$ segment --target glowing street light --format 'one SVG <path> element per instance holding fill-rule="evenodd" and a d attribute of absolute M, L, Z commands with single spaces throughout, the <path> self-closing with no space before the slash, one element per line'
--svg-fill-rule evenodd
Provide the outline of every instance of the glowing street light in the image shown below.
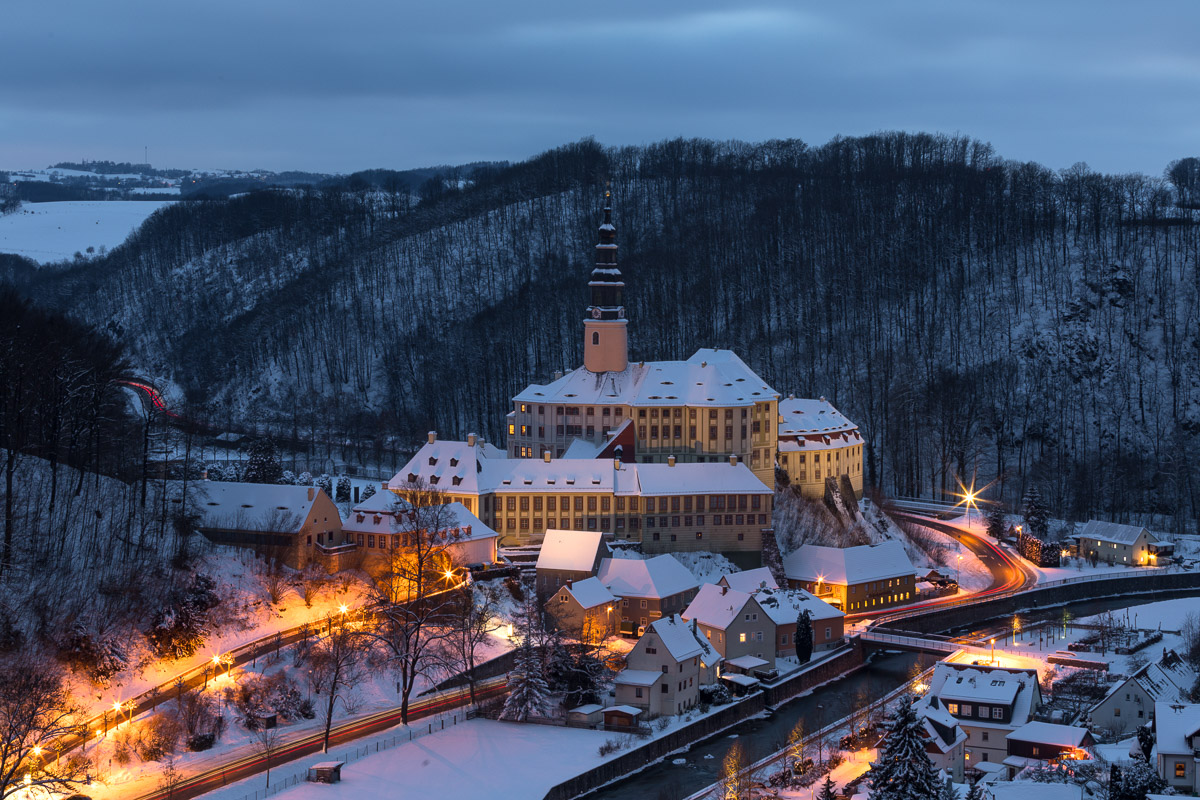
<path fill-rule="evenodd" d="M 990 639 L 991 649 L 991 663 L 994 667 L 995 663 L 994 648 L 995 641 L 994 637 Z"/>

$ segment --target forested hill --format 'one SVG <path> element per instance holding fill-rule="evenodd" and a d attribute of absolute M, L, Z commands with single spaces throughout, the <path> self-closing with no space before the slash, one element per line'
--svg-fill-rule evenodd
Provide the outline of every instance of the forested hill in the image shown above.
<path fill-rule="evenodd" d="M 218 414 L 355 441 L 416 440 L 431 428 L 456 437 L 474 430 L 498 439 L 510 396 L 529 381 L 579 363 L 585 291 L 605 183 L 611 180 L 635 359 L 685 358 L 698 346 L 733 348 L 783 394 L 825 395 L 862 426 L 869 444 L 869 480 L 906 495 L 954 485 L 954 474 L 1001 475 L 1010 501 L 1033 480 L 1065 516 L 1182 511 L 1179 520 L 1196 518 L 1200 425 L 1200 237 L 1195 212 L 1178 206 L 1182 188 L 1152 177 L 1096 175 L 1080 165 L 1064 172 L 1001 160 L 989 146 L 969 139 L 893 133 L 808 146 L 796 140 L 751 144 L 686 140 L 611 150 L 585 140 L 516 165 L 480 168 L 469 183 L 448 182 L 416 199 L 401 191 L 276 191 L 220 201 L 179 204 L 158 213 L 124 246 L 85 266 L 25 277 L 24 290 L 119 336 L 149 374 L 169 377 Z"/>

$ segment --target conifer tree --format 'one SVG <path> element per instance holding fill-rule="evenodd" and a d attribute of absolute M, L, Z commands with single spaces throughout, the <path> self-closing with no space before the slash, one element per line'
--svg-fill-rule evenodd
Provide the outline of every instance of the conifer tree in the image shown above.
<path fill-rule="evenodd" d="M 527 602 L 517 622 L 520 627 L 521 640 L 516 652 L 513 672 L 509 673 L 508 687 L 509 691 L 500 718 L 508 720 L 523 721 L 532 716 L 539 716 L 545 713 L 549 688 L 546 676 L 546 665 L 540 652 L 534 647 L 535 640 L 541 633 L 536 602 Z"/>
<path fill-rule="evenodd" d="M 1043 541 L 1047 540 L 1048 533 L 1049 511 L 1044 502 L 1039 490 L 1035 486 L 1031 486 L 1027 492 L 1024 501 L 1024 515 L 1027 532 Z"/>
<path fill-rule="evenodd" d="M 1007 526 L 1006 515 L 1003 506 L 998 502 L 990 506 L 986 514 L 987 532 L 990 537 L 996 540 L 1000 540 L 1004 536 Z"/>
<path fill-rule="evenodd" d="M 795 635 L 796 654 L 799 663 L 804 664 L 810 661 L 813 649 L 813 630 L 811 622 L 811 614 L 807 609 L 803 609 L 798 616 Z"/>
<path fill-rule="evenodd" d="M 835 787 L 829 775 L 826 775 L 825 780 L 817 796 L 817 800 L 837 800 L 837 796 L 835 791 Z"/>
<path fill-rule="evenodd" d="M 985 800 L 982 789 L 978 782 L 970 785 L 970 786 L 966 795 L 965 800 Z"/>
<path fill-rule="evenodd" d="M 282 469 L 275 443 L 269 438 L 262 438 L 254 441 L 250 447 L 244 475 L 244 481 L 252 483 L 275 484 L 279 483 L 282 476 Z"/>
<path fill-rule="evenodd" d="M 913 697 L 904 696 L 891 716 L 884 743 L 868 774 L 869 800 L 927 800 L 938 797 L 940 788 L 937 773 L 925 749 L 922 733 L 922 721 L 913 708 Z"/>

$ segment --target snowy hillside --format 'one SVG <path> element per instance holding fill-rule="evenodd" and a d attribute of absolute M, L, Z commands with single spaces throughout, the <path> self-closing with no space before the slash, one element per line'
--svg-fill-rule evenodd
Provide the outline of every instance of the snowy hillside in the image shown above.
<path fill-rule="evenodd" d="M 77 252 L 89 257 L 101 254 L 119 245 L 151 215 L 170 201 L 66 201 L 42 203 L 24 203 L 16 212 L 0 216 L 0 253 L 14 253 L 43 264 L 72 259 Z"/>

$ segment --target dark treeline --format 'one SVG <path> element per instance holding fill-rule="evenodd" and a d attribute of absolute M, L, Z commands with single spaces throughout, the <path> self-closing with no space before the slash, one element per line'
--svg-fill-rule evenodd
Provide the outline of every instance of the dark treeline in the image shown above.
<path fill-rule="evenodd" d="M 513 165 L 479 165 L 467 181 L 439 175 L 414 192 L 407 186 L 261 192 L 224 202 L 179 205 L 158 214 L 126 245 L 84 267 L 35 273 L 24 290 L 123 337 L 146 370 L 171 376 L 216 419 L 274 428 L 279 435 L 327 439 L 376 461 L 433 428 L 458 437 L 473 429 L 498 439 L 509 397 L 526 383 L 578 364 L 586 281 L 605 182 L 613 188 L 635 359 L 681 358 L 700 346 L 732 347 L 782 393 L 826 396 L 860 424 L 867 438 L 868 480 L 890 492 L 927 495 L 954 489 L 956 475 L 997 481 L 992 493 L 1017 502 L 1031 482 L 1066 517 L 1169 515 L 1177 527 L 1194 524 L 1200 491 L 1192 477 L 1200 456 L 1200 339 L 1200 233 L 1195 224 L 1189 159 L 1171 166 L 1170 180 L 1002 161 L 986 144 L 960 137 L 889 133 L 810 146 L 796 140 L 754 144 L 683 140 L 610 150 L 586 140 Z"/>

